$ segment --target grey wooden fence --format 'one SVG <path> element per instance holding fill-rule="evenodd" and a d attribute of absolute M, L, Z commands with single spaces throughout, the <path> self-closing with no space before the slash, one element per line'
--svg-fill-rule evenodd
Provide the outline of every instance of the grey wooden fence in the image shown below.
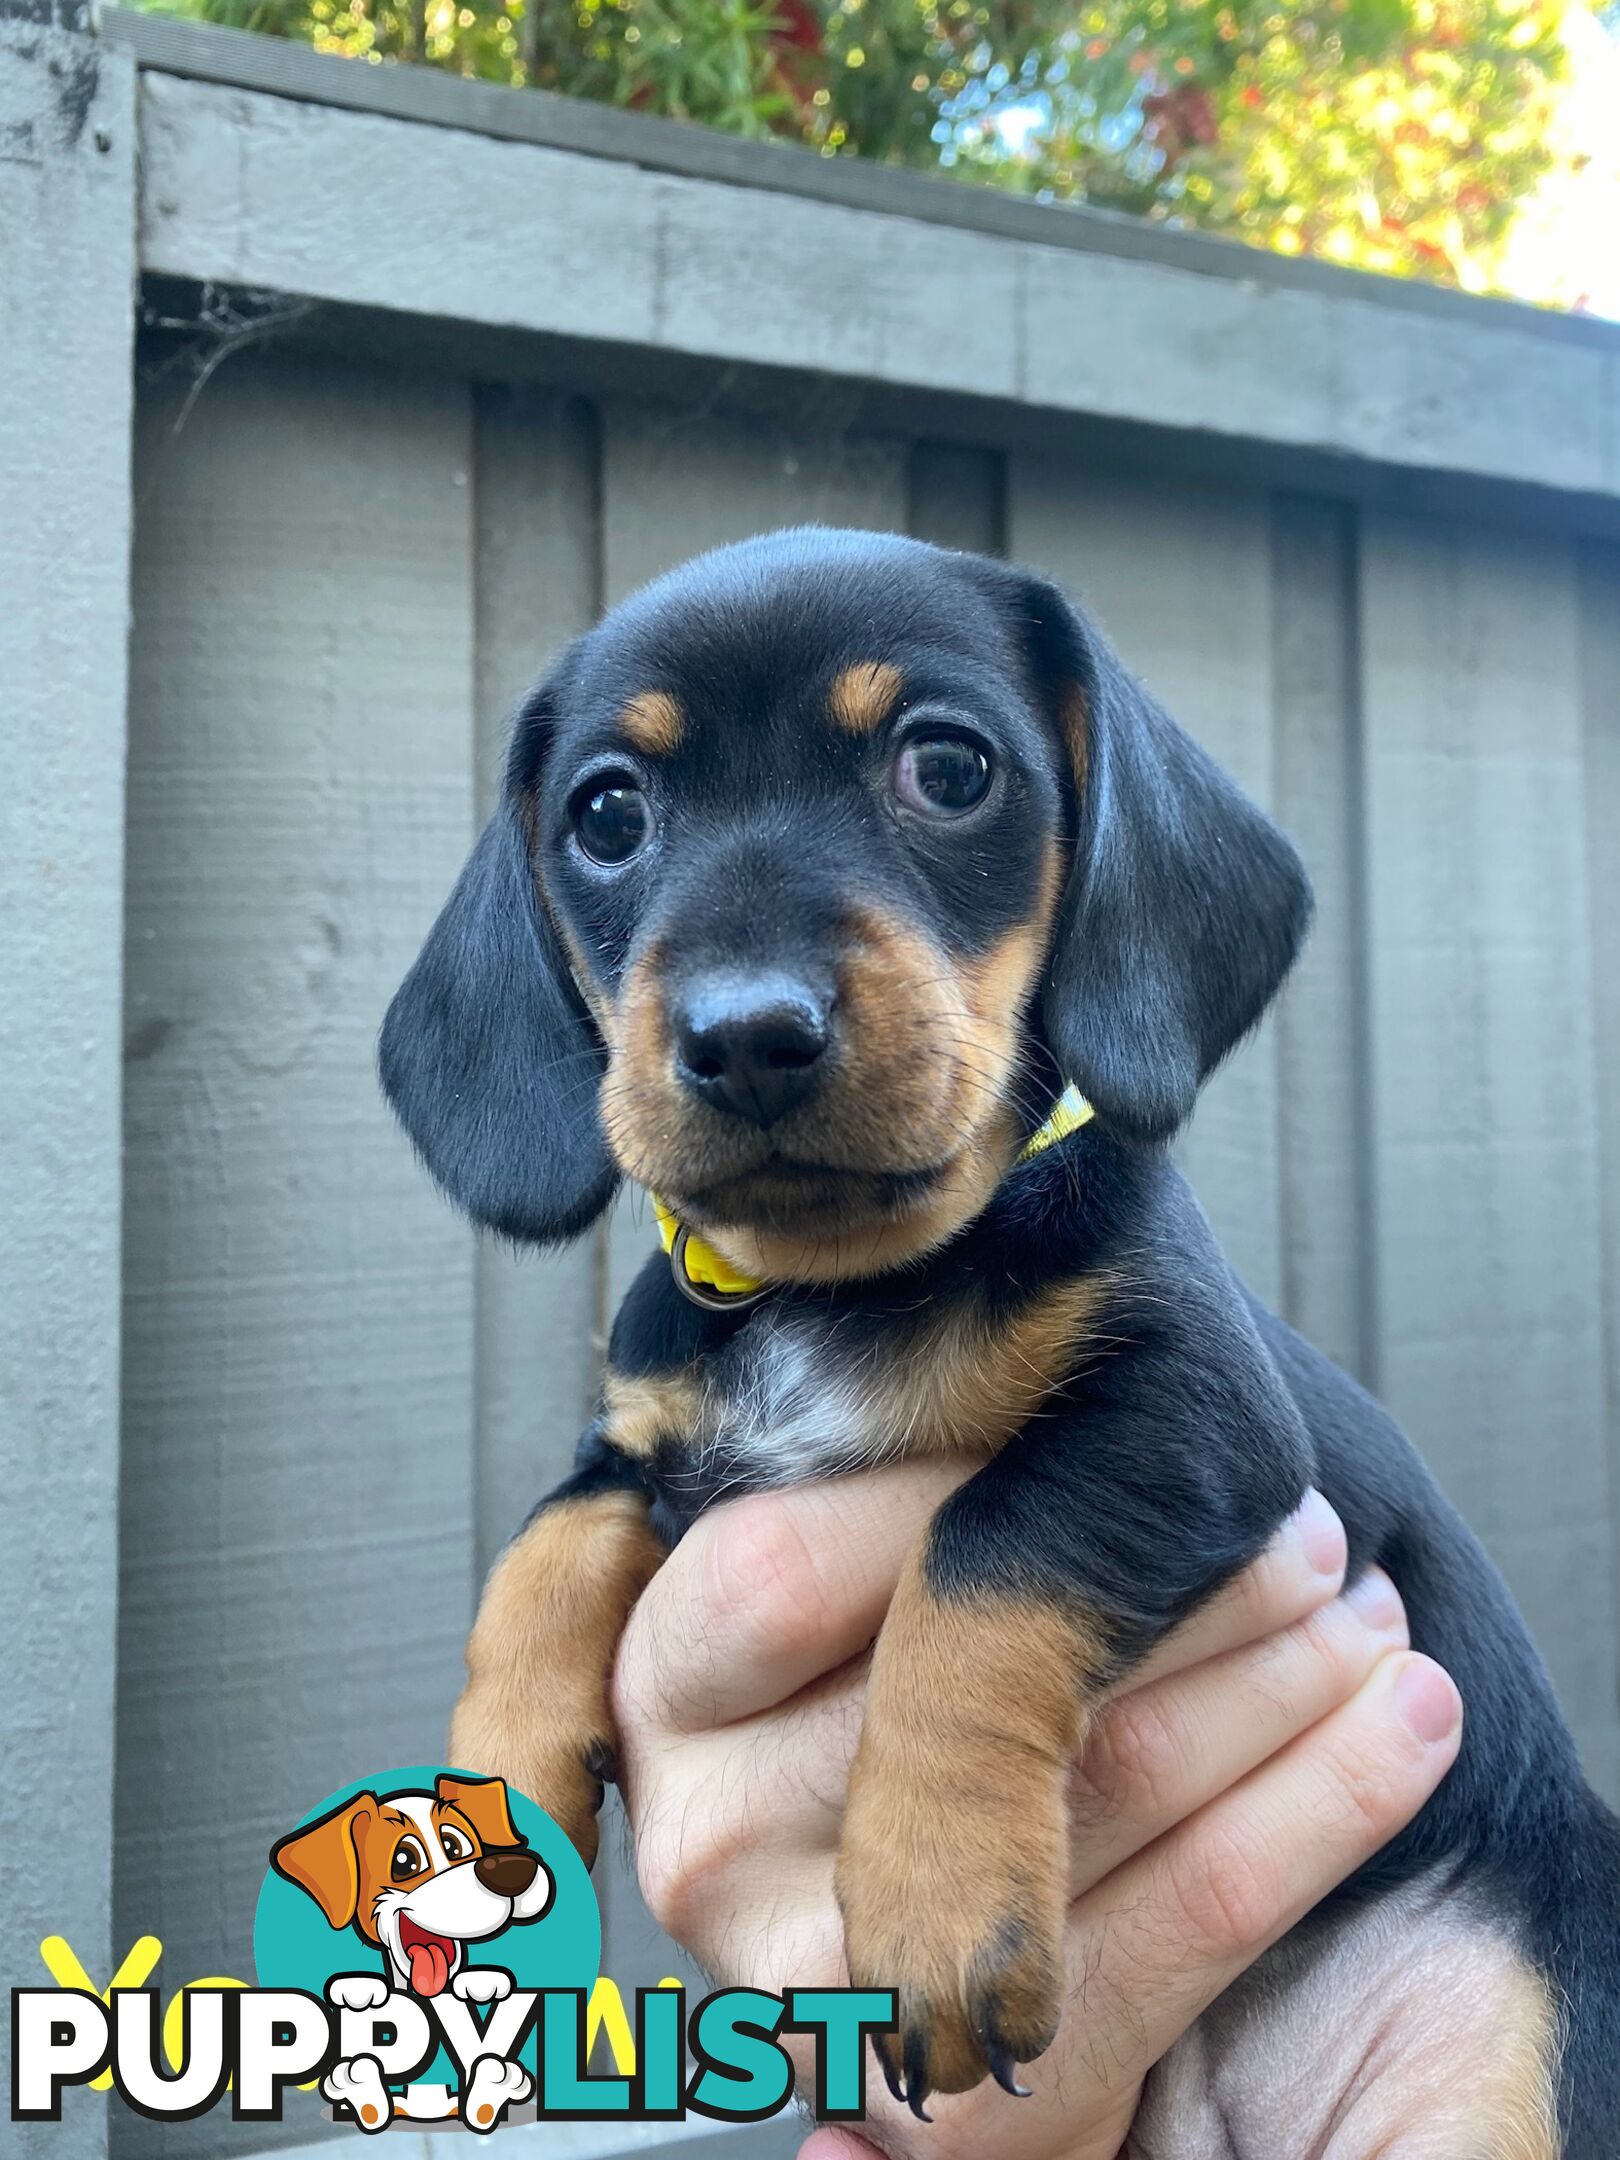
<path fill-rule="evenodd" d="M 475 1243 L 428 1188 L 375 1093 L 373 1032 L 489 801 L 503 711 L 560 642 L 650 573 L 706 544 L 799 518 L 888 526 L 1028 557 L 1087 595 L 1137 669 L 1300 838 L 1319 886 L 1320 930 L 1278 1015 L 1209 1090 L 1185 1155 L 1248 1279 L 1390 1401 L 1507 1571 L 1541 1640 L 1597 1783 L 1620 1789 L 1615 1452 L 1620 1354 L 1620 333 L 645 121 L 181 27 L 36 4 L 0 22 L 2 673 L 6 699 L 0 1280 L 1 1973 L 29 1982 L 46 1932 L 65 1934 L 100 1982 L 138 1933 L 162 1937 L 164 1981 L 244 1970 L 251 1899 L 269 1840 L 341 1778 L 435 1752 L 482 1567 L 565 1457 L 588 1408 L 604 1316 L 649 1227 L 630 1206 L 590 1251 L 524 1263 Z M 628 1985 L 669 1965 L 622 1868 L 608 1878 L 609 1968 Z M 168 2130 L 113 2112 L 117 2155 L 250 2149 L 273 2135 L 213 2120 Z M 0 2135 L 6 2150 L 100 2153 L 109 2113 L 81 2094 L 65 2129 Z"/>

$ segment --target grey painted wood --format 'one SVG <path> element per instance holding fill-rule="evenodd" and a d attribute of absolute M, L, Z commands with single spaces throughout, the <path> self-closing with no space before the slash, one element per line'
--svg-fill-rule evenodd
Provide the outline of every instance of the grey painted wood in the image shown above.
<path fill-rule="evenodd" d="M 849 157 L 833 159 L 777 141 L 761 142 L 540 90 L 513 91 L 421 67 L 366 68 L 281 41 L 110 7 L 98 15 L 103 34 L 135 51 L 143 66 L 164 73 L 263 91 L 301 101 L 570 150 L 772 194 L 783 193 L 1069 250 L 1117 256 L 1253 286 L 1365 298 L 1367 275 L 1320 260 L 1257 251 L 1226 239 L 1080 204 L 1052 204 Z M 1544 338 L 1602 348 L 1616 340 L 1611 323 L 1493 299 L 1487 301 L 1415 280 L 1380 280 L 1377 291 L 1382 306 L 1486 328 L 1498 327 L 1504 317 Z"/>
<path fill-rule="evenodd" d="M 1096 474 L 1068 461 L 1019 459 L 1009 468 L 1008 525 L 1010 552 L 1051 572 L 1093 611 L 1126 660 L 1164 705 L 1268 808 L 1274 799 L 1271 548 L 1267 504 L 1262 496 L 1167 487 Z M 1276 1305 L 1281 1295 L 1279 1127 L 1276 1022 L 1272 1018 L 1207 1085 L 1180 1149 L 1186 1169 L 1237 1267 L 1259 1296 Z"/>
<path fill-rule="evenodd" d="M 438 1756 L 473 1590 L 473 1274 L 470 1238 L 403 1145 L 375 1086 L 372 1045 L 383 1008 L 447 889 L 473 833 L 470 401 L 458 387 L 240 359 L 222 368 L 180 425 L 183 380 L 149 386 L 143 414 L 131 709 L 127 986 L 125 1334 L 115 1933 L 161 1935 L 165 1981 L 241 1971 L 268 1844 L 344 1778 Z M 120 2115 L 115 2147 L 122 2155 L 215 2154 L 229 2133 L 213 2118 L 167 2127 Z"/>
<path fill-rule="evenodd" d="M 750 189 L 580 154 L 149 73 L 143 78 L 144 262 L 152 270 L 485 325 L 599 339 L 928 392 L 953 392 L 1062 413 L 1172 427 L 1413 468 L 1620 497 L 1620 353 L 1609 338 L 1593 344 L 1549 338 L 1517 311 L 1454 319 L 1381 306 L 1377 281 L 1301 290 L 1015 240 L 865 208 L 780 194 L 765 221 Z M 331 187 L 349 184 L 373 196 L 432 195 L 437 219 L 373 221 L 363 249 L 330 210 Z"/>
<path fill-rule="evenodd" d="M 1357 638 L 1356 535 L 1352 516 L 1342 504 L 1283 497 L 1272 508 L 1272 662 L 1275 706 L 1274 811 L 1301 849 L 1314 884 L 1317 906 L 1314 930 L 1278 1009 L 1281 1218 L 1281 1311 L 1337 1362 L 1371 1385 L 1369 1124 L 1363 874 L 1363 818 Z"/>
<path fill-rule="evenodd" d="M 924 441 L 913 445 L 909 462 L 906 529 L 915 536 L 945 547 L 998 555 L 1006 548 L 1005 460 L 999 453 L 973 446 Z"/>
<path fill-rule="evenodd" d="M 1505 1570 L 1551 1667 L 1595 1781 L 1613 1795 L 1620 1770 L 1611 1528 L 1614 1492 L 1603 1442 L 1602 1284 L 1580 660 L 1575 567 L 1570 549 L 1413 520 L 1371 519 L 1364 532 L 1361 629 L 1366 759 L 1372 1119 L 1377 1190 L 1377 1364 L 1383 1393 Z"/>
<path fill-rule="evenodd" d="M 128 59 L 40 21 L 0 20 L 1 341 L 9 390 L 0 400 L 0 490 L 6 601 L 0 611 L 0 679 L 5 693 L 5 784 L 0 790 L 0 1184 L 7 1226 L 0 1247 L 0 1745 L 0 1971 L 7 1985 L 46 1983 L 37 1947 L 46 1934 L 65 1934 L 98 1986 L 110 1980 L 118 1440 L 123 773 L 130 511 L 131 327 L 128 303 L 135 271 L 134 70 Z M 71 2094 L 62 2125 L 10 2125 L 7 2153 L 87 2160 L 105 2150 L 105 2104 L 99 2095 Z M 19 384 L 50 385 L 49 397 L 17 395 Z M 9 2091 L 9 2020 L 0 2072 Z"/>
<path fill-rule="evenodd" d="M 1620 1582 L 1620 836 L 1620 548 L 1591 546 L 1582 551 L 1578 563 L 1586 823 L 1594 997 L 1594 1037 L 1602 1242 L 1601 1301 L 1605 1356 L 1605 1419 L 1615 1557 L 1611 1580 Z"/>
<path fill-rule="evenodd" d="M 491 388 L 477 397 L 474 471 L 476 658 L 474 755 L 480 817 L 492 808 L 510 712 L 570 638 L 590 626 L 598 606 L 597 447 L 594 413 L 576 399 Z M 599 1370 L 599 1284 L 590 1240 L 558 1254 L 523 1253 L 488 1239 L 480 1241 L 476 1263 L 475 1457 L 476 1577 L 479 1581 L 540 1496 L 565 1474 L 593 1404 Z"/>

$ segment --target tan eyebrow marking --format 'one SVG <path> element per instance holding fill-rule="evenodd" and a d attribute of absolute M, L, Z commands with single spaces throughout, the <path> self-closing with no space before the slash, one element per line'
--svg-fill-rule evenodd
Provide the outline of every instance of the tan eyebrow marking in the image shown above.
<path fill-rule="evenodd" d="M 851 732 L 862 733 L 874 731 L 890 713 L 899 697 L 903 678 L 899 668 L 891 664 L 868 661 L 854 664 L 842 670 L 834 680 L 829 695 L 829 709 L 835 722 Z"/>
<path fill-rule="evenodd" d="M 618 725 L 634 747 L 650 755 L 669 755 L 679 746 L 684 727 L 684 714 L 676 698 L 666 691 L 650 690 L 635 694 L 618 715 Z"/>

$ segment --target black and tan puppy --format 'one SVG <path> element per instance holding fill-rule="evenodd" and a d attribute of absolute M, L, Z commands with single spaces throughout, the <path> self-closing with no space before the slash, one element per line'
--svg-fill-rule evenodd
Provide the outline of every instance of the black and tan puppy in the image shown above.
<path fill-rule="evenodd" d="M 1587 1789 L 1541 1667 L 1499 1579 L 1388 1418 L 1349 1380 L 1243 1292 L 1166 1150 L 1205 1077 L 1261 1015 L 1293 961 L 1310 913 L 1307 881 L 1290 844 L 1153 702 L 1055 589 L 1004 565 L 892 537 L 802 529 L 708 555 L 635 596 L 571 649 L 518 715 L 502 802 L 385 1022 L 383 1084 L 432 1172 L 474 1219 L 519 1242 L 577 1236 L 630 1177 L 656 1193 L 676 1238 L 638 1277 L 615 1324 L 602 1403 L 569 1480 L 539 1508 L 494 1571 L 478 1618 L 451 1749 L 461 1767 L 507 1778 L 554 1813 L 589 1857 L 610 1732 L 608 1670 L 625 1615 L 671 1541 L 713 1497 L 922 1452 L 967 1451 L 981 1465 L 931 1522 L 878 1639 L 837 1876 L 853 1976 L 900 1992 L 887 2066 L 914 2104 L 1038 2056 L 1054 2035 L 1066 1877 L 1065 1768 L 1102 1693 L 1258 1552 L 1314 1479 L 1349 1525 L 1353 1571 L 1378 1559 L 1403 1591 L 1414 1641 L 1450 1667 L 1469 1709 L 1461 1761 L 1419 1820 L 1215 2009 L 1155 2074 L 1132 2149 L 1166 2160 L 1239 2152 L 1296 2160 L 1288 2096 L 1322 2089 L 1330 2053 L 1398 2029 L 1408 2076 L 1436 2083 L 1423 2154 L 1466 2160 L 1596 2160 L 1620 2150 L 1620 1831 Z"/>

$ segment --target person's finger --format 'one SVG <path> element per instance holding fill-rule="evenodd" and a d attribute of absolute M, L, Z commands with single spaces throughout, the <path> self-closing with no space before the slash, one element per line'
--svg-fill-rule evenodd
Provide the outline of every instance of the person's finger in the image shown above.
<path fill-rule="evenodd" d="M 1342 1522 L 1325 1497 L 1314 1488 L 1257 1558 L 1125 1677 L 1121 1690 L 1138 1688 L 1222 1653 L 1263 1639 L 1322 1606 L 1338 1594 L 1346 1572 L 1347 1544 Z"/>
<path fill-rule="evenodd" d="M 754 1838 L 772 1852 L 834 1851 L 863 1718 L 865 1655 L 803 1688 L 794 1700 L 712 1731 L 661 1735 L 652 1759 L 656 1776 L 630 1796 L 647 1841 L 656 1848 L 663 1824 L 678 1824 L 689 1841 L 694 1821 L 704 1824 L 705 1841 L 736 1851 Z M 1291 1647 L 1273 1673 L 1259 1645 L 1248 1653 L 1253 1665 L 1223 1670 L 1218 1685 L 1236 1685 L 1248 1674 L 1241 1701 L 1259 1693 L 1261 1714 L 1240 1736 L 1212 1708 L 1208 1722 L 1229 1744 L 1207 1778 L 1171 1780 L 1175 1764 L 1159 1765 L 1199 1745 L 1207 1688 L 1162 1700 L 1153 1686 L 1131 1691 L 1118 1715 L 1104 1711 L 1103 1738 L 1119 1735 L 1112 1752 L 1126 1776 L 1106 1783 L 1097 1773 L 1076 1783 L 1082 1828 L 1092 1828 L 1100 1813 L 1123 1818 L 1131 1807 L 1156 1803 L 1150 1830 L 1108 1845 L 1115 1858 L 1138 1849 L 1170 1822 L 1213 1795 L 1354 1690 L 1376 1654 L 1347 1613 Z M 1183 1655 L 1201 1639 L 1217 1644 L 1239 1631 L 1281 1625 L 1332 1587 L 1344 1547 L 1336 1516 L 1324 1508 L 1288 1526 L 1211 1624 L 1182 1631 Z"/>
<path fill-rule="evenodd" d="M 1339 1599 L 1291 1629 L 1124 1696 L 1104 1707 L 1073 1773 L 1070 1795 L 1074 1893 L 1212 1798 L 1353 1694 L 1379 1657 L 1406 1643 L 1404 1614 L 1389 1578 L 1374 1570 L 1348 1599 Z M 836 1850 L 851 1770 L 862 1731 L 868 1660 L 863 1656 L 816 1682 L 789 1703 L 713 1732 L 667 1738 L 657 1754 L 657 1791 L 637 1795 L 645 1842 L 656 1842 L 664 1824 L 678 1824 L 687 1842 L 701 1821 L 706 1842 L 737 1852 L 755 1844 L 769 1854 Z"/>
<path fill-rule="evenodd" d="M 1212 1659 L 1107 1704 L 1091 1730 L 1070 1779 L 1071 1894 L 1078 1895 L 1241 1779 L 1351 1698 L 1381 1659 L 1409 1642 L 1404 1609 L 1389 1576 L 1374 1568 L 1350 1592 L 1282 1633 Z"/>
<path fill-rule="evenodd" d="M 817 2129 L 799 2148 L 797 2160 L 884 2160 L 880 2150 L 863 2137 L 845 2128 L 828 2126 Z"/>
<path fill-rule="evenodd" d="M 974 1468 L 969 1462 L 922 1461 L 774 1493 L 751 1495 L 708 1512 L 687 1533 L 638 1602 L 621 1647 L 616 1675 L 620 1714 L 641 1725 L 678 1733 L 725 1725 L 783 1701 L 866 1647 L 881 1624 L 905 1561 L 937 1506 Z"/>
<path fill-rule="evenodd" d="M 1070 1914 L 1071 1986 L 1064 2020 L 1074 2034 L 1098 2030 L 1132 2036 L 1108 2075 L 1126 2086 L 1140 2079 L 1198 2015 L 1266 1949 L 1413 1818 L 1454 1761 L 1460 1741 L 1462 1708 L 1454 1683 L 1434 1661 L 1407 1651 L 1386 1656 L 1350 1702 L 1077 1901 Z"/>

